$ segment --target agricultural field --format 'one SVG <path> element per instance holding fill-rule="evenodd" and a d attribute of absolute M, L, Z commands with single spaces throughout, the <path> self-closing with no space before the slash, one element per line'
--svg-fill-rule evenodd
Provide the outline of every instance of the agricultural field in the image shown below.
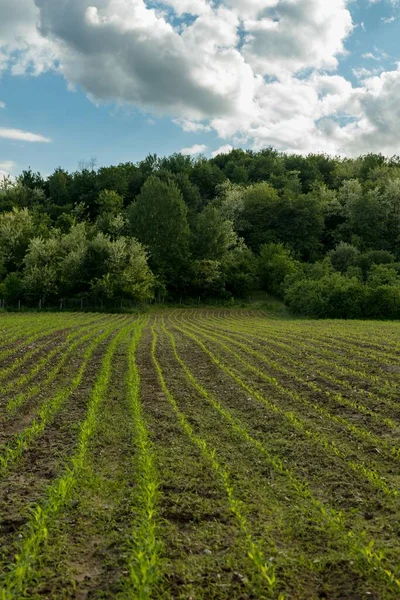
<path fill-rule="evenodd" d="M 51 314 L 1 314 L 0 328 L 0 600 L 135 599 L 192 599 L 383 600 L 400 598 L 400 323 L 290 320 L 254 310 L 197 310 L 171 310 L 147 315 Z"/>

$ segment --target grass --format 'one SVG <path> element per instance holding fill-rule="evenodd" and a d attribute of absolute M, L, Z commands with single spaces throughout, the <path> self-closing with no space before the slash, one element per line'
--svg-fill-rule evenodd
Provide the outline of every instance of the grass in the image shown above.
<path fill-rule="evenodd" d="M 0 600 L 66 600 L 75 598 L 243 600 L 396 599 L 400 597 L 400 442 L 399 368 L 400 324 L 394 323 L 291 320 L 278 306 L 265 306 L 264 298 L 256 298 L 252 309 L 165 309 L 142 316 L 61 314 L 0 314 L 1 347 L 0 486 Z"/>

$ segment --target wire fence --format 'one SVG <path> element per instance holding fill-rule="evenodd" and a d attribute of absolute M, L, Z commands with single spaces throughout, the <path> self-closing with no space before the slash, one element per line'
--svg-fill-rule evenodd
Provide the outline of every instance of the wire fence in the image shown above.
<path fill-rule="evenodd" d="M 233 297 L 228 299 L 196 297 L 180 297 L 176 298 L 158 297 L 148 301 L 139 302 L 128 299 L 103 299 L 83 297 L 65 297 L 57 300 L 40 298 L 24 297 L 14 300 L 0 298 L 0 309 L 4 311 L 13 312 L 22 311 L 61 311 L 84 312 L 135 312 L 144 311 L 153 306 L 162 307 L 174 306 L 189 307 L 201 306 L 205 307 L 210 306 L 231 306 L 237 304 L 237 302 L 244 303 L 250 302 L 250 298 L 236 301 Z"/>

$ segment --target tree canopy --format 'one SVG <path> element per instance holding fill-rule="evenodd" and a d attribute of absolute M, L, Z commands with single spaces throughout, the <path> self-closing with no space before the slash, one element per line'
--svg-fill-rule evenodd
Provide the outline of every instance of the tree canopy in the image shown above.
<path fill-rule="evenodd" d="M 5 178 L 0 183 L 0 297 L 12 303 L 21 298 L 37 298 L 54 302 L 63 297 L 146 300 L 160 294 L 173 300 L 184 297 L 221 298 L 244 297 L 253 289 L 262 288 L 285 299 L 292 311 L 317 316 L 358 315 L 383 316 L 385 297 L 392 315 L 396 314 L 399 282 L 400 240 L 400 158 L 371 154 L 352 159 L 315 154 L 304 156 L 283 153 L 268 147 L 258 152 L 236 149 L 209 159 L 176 154 L 162 158 L 152 155 L 135 164 L 130 162 L 96 169 L 93 163 L 83 164 L 73 173 L 59 167 L 46 178 L 28 168 L 15 179 Z"/>

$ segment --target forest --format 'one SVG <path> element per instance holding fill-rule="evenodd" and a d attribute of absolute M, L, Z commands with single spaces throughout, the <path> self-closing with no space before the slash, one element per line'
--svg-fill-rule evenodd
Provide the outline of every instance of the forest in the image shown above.
<path fill-rule="evenodd" d="M 150 154 L 141 162 L 96 168 L 94 161 L 82 165 L 73 173 L 58 167 L 48 178 L 27 169 L 14 179 L 5 177 L 0 183 L 0 299 L 9 307 L 19 303 L 53 305 L 70 298 L 90 306 L 92 302 L 113 303 L 125 300 L 139 304 L 158 298 L 170 302 L 181 302 L 196 299 L 227 302 L 247 297 L 256 289 L 283 300 L 290 313 L 320 318 L 400 318 L 400 157 L 387 158 L 379 154 L 369 154 L 356 158 L 341 158 L 318 154 L 304 156 L 279 152 L 270 147 L 257 152 L 236 149 L 210 159 L 176 154 L 162 158 Z"/>

